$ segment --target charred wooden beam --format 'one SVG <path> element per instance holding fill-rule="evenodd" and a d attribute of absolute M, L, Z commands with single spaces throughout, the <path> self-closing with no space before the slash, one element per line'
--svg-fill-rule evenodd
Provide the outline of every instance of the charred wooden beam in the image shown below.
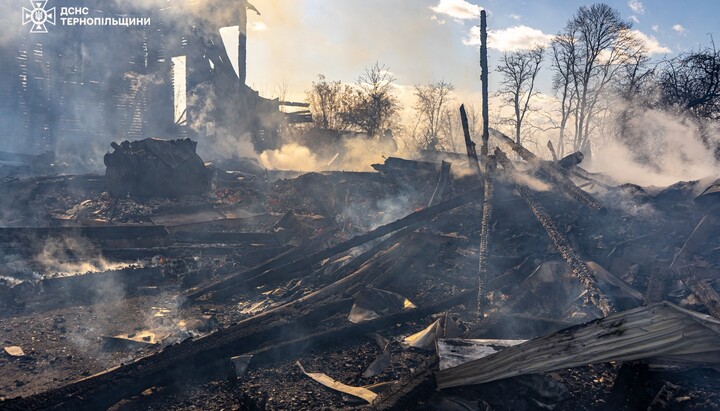
<path fill-rule="evenodd" d="M 682 269 L 685 273 L 684 280 L 693 292 L 708 310 L 710 314 L 716 318 L 720 319 L 720 295 L 707 280 L 698 279 L 692 267 L 688 266 Z"/>
<path fill-rule="evenodd" d="M 309 111 L 300 111 L 294 112 L 284 113 L 286 119 L 290 124 L 294 124 L 311 123 L 313 120 L 312 113 Z"/>
<path fill-rule="evenodd" d="M 370 272 L 374 269 L 384 273 L 378 277 L 373 275 L 374 280 L 368 279 L 367 282 L 376 286 L 384 282 L 404 268 L 408 268 L 426 248 L 427 244 L 422 237 L 407 237 L 414 232 L 415 227 L 407 227 L 393 233 L 363 254 L 353 259 L 346 265 L 329 274 L 323 274 L 323 268 L 319 269 L 313 274 L 318 285 L 325 285 L 331 280 L 341 278 L 345 276 L 356 277 L 361 273 L 354 271 Z M 270 270 L 261 277 L 262 281 L 257 278 L 251 278 L 226 289 L 213 292 L 209 298 L 213 300 L 228 298 L 237 290 L 250 288 L 259 285 L 264 282 L 276 283 L 302 277 L 310 274 L 311 266 L 291 270 L 281 267 L 277 270 Z M 349 281 L 348 277 L 337 282 Z M 350 285 L 345 285 L 346 289 L 352 289 Z M 434 225 L 434 222 L 427 225 Z"/>
<path fill-rule="evenodd" d="M 703 216 L 671 263 L 670 268 L 678 273 L 678 277 L 685 282 L 692 291 L 714 317 L 720 318 L 720 296 L 714 288 L 706 281 L 698 278 L 694 268 L 690 262 L 693 256 L 706 244 L 708 237 L 716 231 L 718 222 L 716 218 L 710 215 Z"/>
<path fill-rule="evenodd" d="M 252 317 L 237 324 L 199 339 L 186 341 L 167 347 L 159 352 L 66 385 L 26 397 L 13 398 L 0 403 L 2 410 L 46 410 L 50 409 L 79 410 L 106 409 L 122 399 L 131 397 L 152 386 L 162 386 L 171 384 L 183 375 L 199 375 L 198 371 L 210 366 L 214 366 L 232 356 L 245 353 L 260 348 L 269 341 L 278 340 L 288 335 L 298 334 L 305 329 L 312 329 L 322 320 L 339 311 L 349 310 L 354 300 L 347 298 L 312 307 L 298 308 L 291 312 L 275 312 L 271 314 Z"/>
<path fill-rule="evenodd" d="M 192 243 L 215 244 L 221 243 L 232 244 L 262 244 L 267 246 L 276 247 L 281 245 L 277 235 L 273 233 L 229 232 L 206 232 L 180 231 L 173 234 L 173 239 L 179 243 Z"/>
<path fill-rule="evenodd" d="M 648 280 L 647 290 L 644 299 L 644 305 L 648 305 L 660 302 L 663 300 L 666 280 L 671 277 L 670 269 L 653 266 Z"/>
<path fill-rule="evenodd" d="M 183 222 L 173 221 L 172 216 L 168 216 L 152 219 L 155 224 L 165 225 L 170 233 L 182 231 L 200 232 L 221 231 L 251 231 L 251 229 L 260 226 L 272 226 L 278 223 L 279 219 L 277 216 L 269 214 L 263 214 L 240 218 L 232 217 L 227 218 L 227 215 L 234 215 L 232 210 L 227 210 L 216 209 L 219 219 L 214 219 L 209 221 Z M 182 215 L 180 215 L 180 221 L 182 221 Z"/>
<path fill-rule="evenodd" d="M 354 293 L 356 287 L 373 283 L 383 273 L 395 264 L 398 259 L 402 259 L 408 251 L 409 243 L 401 241 L 394 244 L 384 250 L 379 251 L 358 268 L 348 275 L 331 284 L 326 286 L 291 303 L 290 305 L 311 303 L 325 299 L 335 294 L 339 294 L 350 295 Z"/>
<path fill-rule="evenodd" d="M 477 290 L 468 290 L 456 295 L 451 296 L 430 305 L 402 311 L 371 320 L 339 327 L 326 331 L 314 333 L 289 341 L 284 342 L 252 352 L 254 361 L 259 360 L 269 360 L 276 359 L 281 352 L 285 360 L 290 356 L 296 355 L 310 348 L 336 345 L 341 338 L 358 337 L 372 332 L 408 322 L 418 321 L 431 315 L 443 312 L 461 304 L 474 294 Z"/>
<path fill-rule="evenodd" d="M 608 399 L 603 410 L 638 410 L 646 408 L 643 396 L 637 394 L 644 390 L 651 376 L 647 364 L 636 362 L 626 362 L 621 365 Z"/>
<path fill-rule="evenodd" d="M 243 265 L 255 264 L 259 264 L 282 253 L 294 248 L 288 245 L 278 247 L 256 246 L 250 245 L 179 245 L 164 247 L 136 248 L 103 248 L 100 253 L 106 258 L 115 261 L 134 261 L 140 259 L 151 258 L 158 255 L 167 258 L 178 258 L 203 256 L 212 257 L 234 255 L 243 255 Z"/>
<path fill-rule="evenodd" d="M 549 140 L 548 139 L 547 146 L 550 151 L 553 158 L 553 162 L 556 163 L 558 162 L 558 158 L 552 142 Z"/>
<path fill-rule="evenodd" d="M 612 189 L 612 187 L 595 179 L 584 174 L 578 171 L 579 167 L 576 167 L 576 169 L 571 171 L 571 174 L 576 177 L 589 182 L 596 185 L 608 190 Z"/>
<path fill-rule="evenodd" d="M 337 232 L 337 229 L 330 229 L 317 234 L 308 240 L 304 242 L 298 247 L 290 249 L 258 265 L 247 270 L 230 274 L 228 277 L 217 280 L 197 289 L 191 291 L 185 296 L 189 299 L 195 299 L 211 291 L 215 291 L 222 290 L 234 283 L 238 283 L 247 278 L 255 278 L 275 267 L 282 267 L 287 265 L 294 261 L 298 260 L 315 248 L 319 247 Z"/>
<path fill-rule="evenodd" d="M 587 298 L 602 311 L 605 317 L 615 310 L 613 304 L 602 292 L 597 285 L 594 275 L 572 246 L 561 230 L 557 227 L 547 211 L 537 200 L 532 190 L 526 185 L 517 182 L 517 188 L 521 196 L 525 201 L 539 222 L 542 224 L 556 248 L 563 258 L 571 268 L 573 272 L 579 279 L 587 291 Z M 515 168 L 505 154 L 497 147 L 495 153 L 498 162 L 500 162 L 506 171 L 512 173 L 516 172 Z"/>
<path fill-rule="evenodd" d="M 490 129 L 490 133 L 495 137 L 510 146 L 511 149 L 527 162 L 535 162 L 538 160 L 534 153 L 533 153 L 521 145 L 516 143 L 513 139 L 501 132 L 495 129 Z"/>
<path fill-rule="evenodd" d="M 378 398 L 371 408 L 377 411 L 414 409 L 419 402 L 429 397 L 437 388 L 434 375 L 439 366 L 439 359 L 436 355 L 428 359 L 411 373 L 407 378 L 401 379 L 392 391 Z"/>
<path fill-rule="evenodd" d="M 470 134 L 467 114 L 463 103 L 460 107 L 461 123 L 462 124 L 465 141 L 468 160 L 468 165 L 470 169 L 475 170 L 479 175 L 481 172 L 479 162 L 476 151 L 476 144 L 472 140 Z"/>
<path fill-rule="evenodd" d="M 54 162 L 55 152 L 48 152 L 38 155 L 33 155 L 29 154 L 0 151 L 0 161 L 5 161 L 9 162 L 20 163 L 28 165 L 48 165 L 48 167 L 53 160 Z"/>
<path fill-rule="evenodd" d="M 164 277 L 159 267 L 150 267 L 146 268 L 130 268 L 100 272 L 69 276 L 42 279 L 39 283 L 45 293 L 65 292 L 82 294 L 100 292 L 109 285 L 114 285 L 122 287 L 143 284 L 150 284 L 154 282 L 162 281 Z"/>
<path fill-rule="evenodd" d="M 310 107 L 310 104 L 305 102 L 301 102 L 283 101 L 279 101 L 278 104 L 282 106 L 293 107 L 306 107 L 304 108 Z"/>
<path fill-rule="evenodd" d="M 485 158 L 487 157 L 489 148 L 489 114 L 488 71 L 487 44 L 487 22 L 485 10 L 481 10 L 481 18 L 480 35 L 481 39 L 480 56 L 481 72 L 482 94 L 482 106 L 483 128 L 481 152 L 481 156 Z"/>
<path fill-rule="evenodd" d="M 310 269 L 312 265 L 333 256 L 369 242 L 406 227 L 418 227 L 430 219 L 442 213 L 472 202 L 478 200 L 482 193 L 481 189 L 477 189 L 466 192 L 446 201 L 410 214 L 393 222 L 386 224 L 366 233 L 359 235 L 339 244 L 283 264 L 268 264 L 243 272 L 235 274 L 191 293 L 187 297 L 192 300 L 211 292 L 226 294 L 233 291 L 233 287 L 240 285 L 245 286 L 256 286 L 267 282 L 285 278 L 287 274 Z"/>
<path fill-rule="evenodd" d="M 447 298 L 431 305 L 401 312 L 369 321 L 350 325 L 305 337 L 253 353 L 253 359 L 263 360 L 277 358 L 278 353 L 293 355 L 313 347 L 335 344 L 341 338 L 363 335 L 395 325 L 413 321 L 417 321 L 430 315 L 448 310 L 463 303 L 476 294 L 477 290 L 472 289 Z M 375 410 L 387 410 L 412 409 L 414 404 L 431 394 L 435 388 L 435 381 L 433 377 L 438 365 L 438 357 L 432 356 L 406 378 L 402 379 L 390 392 L 378 398 L 371 408 Z"/>
<path fill-rule="evenodd" d="M 442 201 L 442 197 L 448 182 L 451 167 L 451 163 L 443 161 L 441 163 L 441 168 L 436 186 L 428 205 L 429 207 L 436 205 Z"/>
<path fill-rule="evenodd" d="M 401 380 L 393 390 L 379 397 L 373 405 L 372 410 L 398 410 L 413 409 L 419 401 L 426 399 L 437 389 L 437 383 L 434 377 L 439 365 L 439 359 L 435 356 L 430 358 L 407 377 Z M 507 314 L 518 301 L 513 299 L 506 306 L 484 318 L 467 333 L 466 338 L 480 338 L 484 335 Z M 471 298 L 475 295 L 466 292 L 457 297 Z M 475 293 L 479 290 L 472 290 L 471 293 Z M 463 302 L 468 300 L 458 300 Z"/>
<path fill-rule="evenodd" d="M 491 156 L 488 159 L 484 182 L 484 192 L 482 214 L 480 240 L 479 250 L 478 281 L 477 312 L 478 318 L 482 318 L 485 304 L 485 300 L 486 286 L 488 282 L 488 261 L 490 234 L 490 227 L 493 210 L 493 204 L 494 188 L 493 175 L 495 171 L 496 163 L 495 157 Z"/>
<path fill-rule="evenodd" d="M 348 263 L 329 274 L 321 274 L 324 276 L 334 281 L 338 280 L 353 273 L 369 261 L 375 258 L 381 253 L 396 244 L 412 232 L 412 229 L 404 229 L 396 232 L 383 239 L 363 253 L 354 258 Z"/>
<path fill-rule="evenodd" d="M 180 375 L 197 374 L 206 367 L 215 367 L 232 356 L 255 351 L 262 357 L 262 352 L 280 352 L 292 354 L 317 344 L 334 344 L 339 338 L 351 335 L 360 335 L 400 323 L 417 320 L 460 304 L 477 291 L 471 290 L 448 298 L 432 305 L 402 312 L 362 323 L 338 327 L 328 331 L 313 334 L 322 319 L 339 312 L 348 312 L 353 302 L 353 298 L 345 298 L 354 285 L 369 282 L 382 275 L 382 270 L 361 269 L 333 284 L 298 300 L 257 315 L 200 339 L 186 341 L 166 348 L 162 351 L 70 384 L 24 398 L 15 398 L 2 403 L 3 409 L 14 410 L 37 409 L 104 409 L 124 398 L 130 397 L 149 387 L 170 384 Z M 388 252 L 403 247 L 397 243 L 384 253 L 385 260 L 390 261 Z M 286 343 L 286 335 L 304 335 L 309 335 Z M 271 349 L 262 351 L 269 345 Z"/>
<path fill-rule="evenodd" d="M 150 238 L 164 238 L 168 236 L 168 232 L 164 226 L 148 226 L 129 225 L 125 226 L 93 226 L 71 227 L 6 227 L 0 228 L 0 242 L 18 242 L 50 238 L 82 237 L 97 241 L 106 240 L 132 240 Z"/>
<path fill-rule="evenodd" d="M 538 169 L 541 174 L 548 179 L 560 189 L 593 212 L 604 214 L 607 212 L 606 208 L 596 199 L 593 196 L 579 188 L 566 176 L 554 166 L 542 161 L 534 154 L 504 134 L 494 129 L 491 129 L 493 136 L 499 139 L 508 145 L 519 155 L 526 161 Z"/>
<path fill-rule="evenodd" d="M 572 170 L 576 167 L 583 161 L 584 157 L 583 153 L 578 151 L 567 155 L 561 159 L 557 162 L 557 166 L 566 171 Z"/>
<path fill-rule="evenodd" d="M 391 173 L 399 170 L 416 172 L 427 173 L 436 173 L 439 169 L 438 164 L 434 162 L 424 161 L 410 160 L 394 157 L 388 157 L 383 164 L 372 164 L 371 167 L 376 170 L 383 173 Z"/>
<path fill-rule="evenodd" d="M 709 237 L 716 229 L 718 224 L 717 220 L 710 215 L 704 215 L 683 244 L 680 250 L 675 256 L 669 267 L 671 269 L 677 269 L 687 263 L 697 252 L 699 248 L 706 244 Z"/>
<path fill-rule="evenodd" d="M 168 282 L 159 267 L 151 267 L 147 268 L 130 268 L 77 275 L 44 279 L 38 282 L 30 293 L 16 296 L 16 303 L 22 306 L 29 311 L 38 311 L 78 305 L 97 304 L 113 301 L 132 295 L 138 294 L 139 287 L 160 285 Z"/>

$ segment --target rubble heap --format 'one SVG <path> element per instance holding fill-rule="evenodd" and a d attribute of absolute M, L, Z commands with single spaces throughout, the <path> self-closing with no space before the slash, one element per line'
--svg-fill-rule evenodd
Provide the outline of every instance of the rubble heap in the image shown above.
<path fill-rule="evenodd" d="M 151 138 L 137 141 L 125 141 L 120 144 L 112 143 L 115 152 L 107 153 L 104 157 L 104 162 L 106 166 L 106 182 L 109 193 L 116 197 L 176 197 L 184 195 L 195 195 L 204 193 L 209 189 L 210 173 L 205 167 L 203 161 L 196 152 L 197 143 L 189 139 L 165 140 Z"/>
<path fill-rule="evenodd" d="M 217 192 L 176 200 L 108 199 L 99 177 L 62 176 L 5 182 L 8 204 L 27 204 L 27 215 L 0 215 L 0 300 L 4 347 L 0 347 L 0 410 L 53 409 L 301 409 L 449 409 L 490 410 L 667 409 L 692 410 L 720 408 L 720 300 L 717 277 L 720 267 L 720 222 L 715 179 L 681 182 L 663 189 L 618 184 L 606 176 L 585 171 L 577 154 L 571 160 L 543 161 L 499 132 L 491 133 L 500 145 L 488 156 L 449 156 L 418 161 L 391 157 L 373 167 L 377 172 L 319 172 L 274 179 L 275 173 L 257 170 L 257 175 L 229 171 L 215 182 Z M 153 162 L 147 145 L 137 152 Z M 524 161 L 510 160 L 510 149 Z"/>

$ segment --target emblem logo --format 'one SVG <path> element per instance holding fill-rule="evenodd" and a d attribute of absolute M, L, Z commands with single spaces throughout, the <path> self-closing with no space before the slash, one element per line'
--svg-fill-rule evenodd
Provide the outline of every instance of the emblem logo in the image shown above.
<path fill-rule="evenodd" d="M 55 25 L 55 7 L 48 9 L 45 8 L 48 0 L 29 0 L 33 8 L 29 9 L 24 7 L 22 9 L 22 25 L 32 24 L 30 31 L 32 33 L 46 33 L 48 32 L 46 24 L 50 24 Z"/>

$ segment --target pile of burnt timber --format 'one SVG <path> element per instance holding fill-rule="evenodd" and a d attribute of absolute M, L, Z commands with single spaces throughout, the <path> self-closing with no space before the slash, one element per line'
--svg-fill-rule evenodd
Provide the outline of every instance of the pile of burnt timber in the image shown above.
<path fill-rule="evenodd" d="M 9 331 L 6 344 L 29 348 L 23 361 L 1 358 L 7 377 L 0 377 L 0 409 L 301 409 L 342 408 L 401 409 L 573 409 L 663 406 L 676 410 L 719 406 L 717 372 L 705 369 L 719 365 L 720 324 L 715 276 L 720 266 L 718 223 L 708 212 L 707 198 L 697 203 L 693 195 L 705 188 L 675 190 L 671 206 L 668 191 L 652 195 L 605 184 L 591 194 L 575 185 L 577 164 L 544 162 L 500 135 L 501 148 L 481 160 L 483 173 L 457 177 L 450 162 L 421 162 L 392 158 L 375 167 L 379 172 L 310 174 L 277 183 L 268 193 L 267 204 L 280 213 L 248 215 L 226 209 L 209 209 L 150 218 L 158 223 L 138 226 L 0 228 L 0 240 L 17 250 L 17 258 L 31 260 L 37 252 L 22 252 L 22 247 L 59 237 L 82 240 L 102 258 L 137 266 L 86 274 L 36 280 L 0 298 L 9 309 L 8 324 L 42 315 L 70 316 L 106 306 L 107 295 L 101 290 L 121 284 L 121 298 L 151 313 L 169 300 L 177 304 L 160 315 L 181 319 L 213 314 L 219 323 L 217 329 L 184 334 L 167 344 L 132 340 L 137 348 L 102 348 L 116 355 L 113 362 L 82 362 L 81 373 L 41 384 L 23 377 L 24 364 L 40 360 L 48 347 Z M 100 344 L 100 337 L 144 333 L 143 322 L 122 332 L 116 328 L 93 339 L 84 330 L 83 348 Z M 346 199 L 363 197 L 371 197 L 369 214 L 362 214 Z M 504 153 L 507 146 L 527 161 L 514 164 Z M 66 347 L 77 339 L 76 331 L 67 330 Z M 117 311 L 116 324 L 130 318 Z M 393 195 L 388 187 L 401 188 L 402 196 Z M 9 258 L 0 269 L 13 267 Z M 375 221 L 363 227 L 356 221 Z"/>
<path fill-rule="evenodd" d="M 203 160 L 197 155 L 196 150 L 197 143 L 189 139 L 175 140 L 163 140 L 151 138 L 134 142 L 125 141 L 120 144 L 112 143 L 114 151 L 105 155 L 107 189 L 113 195 L 119 197 L 125 196 L 146 197 L 175 197 L 186 195 L 199 194 L 208 191 L 210 179 L 210 172 L 205 168 Z"/>

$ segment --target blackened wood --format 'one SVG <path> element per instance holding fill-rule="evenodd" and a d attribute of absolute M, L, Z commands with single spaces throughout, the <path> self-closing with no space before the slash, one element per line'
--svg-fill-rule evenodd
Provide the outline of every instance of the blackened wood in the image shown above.
<path fill-rule="evenodd" d="M 672 277 L 670 270 L 657 266 L 652 266 L 649 278 L 643 305 L 649 305 L 663 301 L 665 293 L 665 284 L 668 278 Z"/>
<path fill-rule="evenodd" d="M 482 93 L 482 105 L 483 127 L 481 155 L 484 159 L 488 156 L 489 133 L 489 115 L 488 70 L 487 47 L 487 22 L 485 10 L 481 10 L 481 15 L 480 38 L 481 36 L 480 57 L 481 71 Z"/>
<path fill-rule="evenodd" d="M 602 215 L 607 213 L 607 209 L 602 204 L 602 203 L 590 194 L 577 187 L 563 172 L 559 171 L 557 167 L 541 160 L 531 152 L 521 145 L 516 143 L 509 137 L 503 133 L 492 128 L 493 135 L 508 145 L 523 159 L 538 169 L 541 174 L 549 180 L 557 187 L 591 211 Z"/>
<path fill-rule="evenodd" d="M 449 177 L 451 165 L 449 162 L 441 161 L 441 169 L 439 174 L 437 183 L 434 191 L 429 202 L 428 206 L 432 206 L 437 204 L 441 202 L 443 194 L 445 191 Z"/>
<path fill-rule="evenodd" d="M 0 228 L 0 242 L 20 242 L 35 241 L 43 239 L 54 238 L 81 237 L 96 241 L 109 240 L 130 240 L 143 239 L 151 237 L 156 238 L 164 238 L 168 236 L 168 232 L 164 226 L 134 225 L 117 225 L 113 226 L 93 226 L 71 227 L 6 227 Z"/>
<path fill-rule="evenodd" d="M 614 305 L 598 287 L 593 273 L 587 266 L 562 232 L 556 225 L 546 210 L 537 200 L 532 190 L 526 185 L 517 182 L 517 188 L 521 196 L 525 201 L 537 219 L 543 226 L 546 230 L 555 247 L 580 281 L 588 292 L 587 297 L 592 303 L 600 309 L 605 316 L 615 311 Z M 514 167 L 506 155 L 497 147 L 495 153 L 496 158 L 507 172 L 512 173 L 516 172 Z"/>
<path fill-rule="evenodd" d="M 186 296 L 192 300 L 210 292 L 228 292 L 234 286 L 241 284 L 246 287 L 250 287 L 285 278 L 290 273 L 311 269 L 313 264 L 401 229 L 412 226 L 417 227 L 432 218 L 442 213 L 478 200 L 482 194 L 482 189 L 475 189 L 459 195 L 451 199 L 438 204 L 412 213 L 402 218 L 379 227 L 369 232 L 359 235 L 339 244 L 297 259 L 286 264 L 266 264 L 247 271 L 231 275 L 226 278 L 195 291 Z"/>
<path fill-rule="evenodd" d="M 340 288 L 334 284 L 328 287 L 332 292 L 320 292 L 324 296 L 335 294 L 334 299 L 321 300 L 311 297 L 262 313 L 200 339 L 186 341 L 166 348 L 160 352 L 76 382 L 24 398 L 13 398 L 0 404 L 0 409 L 15 410 L 40 409 L 59 409 L 78 410 L 105 409 L 123 398 L 129 398 L 152 386 L 162 386 L 191 375 L 201 375 L 204 367 L 213 367 L 232 356 L 257 351 L 261 359 L 263 352 L 279 352 L 292 355 L 314 345 L 326 345 L 351 335 L 360 335 L 400 323 L 417 320 L 460 304 L 478 291 L 470 290 L 428 306 L 405 311 L 359 324 L 343 326 L 324 332 L 312 334 L 322 319 L 339 312 L 349 311 L 353 298 L 344 298 L 342 294 L 352 282 L 345 280 Z M 369 281 L 382 272 L 369 273 L 355 276 L 354 282 Z M 282 341 L 289 335 L 301 335 L 305 332 L 311 335 L 286 342 Z M 277 344 L 273 349 L 262 351 L 273 341 Z"/>
<path fill-rule="evenodd" d="M 329 229 L 317 234 L 307 241 L 300 244 L 300 246 L 290 249 L 250 269 L 230 274 L 227 277 L 216 280 L 198 289 L 192 290 L 185 296 L 189 299 L 194 299 L 211 291 L 216 290 L 220 290 L 230 285 L 234 282 L 240 282 L 246 278 L 252 278 L 265 272 L 274 267 L 281 267 L 301 258 L 313 249 L 320 246 L 337 232 L 337 228 Z"/>
<path fill-rule="evenodd" d="M 231 232 L 203 232 L 181 231 L 173 234 L 173 239 L 179 243 L 192 243 L 215 244 L 221 243 L 230 244 L 262 244 L 267 246 L 276 247 L 281 245 L 277 235 L 273 233 Z"/>
<path fill-rule="evenodd" d="M 636 410 L 647 409 L 648 401 L 645 401 L 644 394 L 645 388 L 651 377 L 647 364 L 635 362 L 623 363 L 618 372 L 610 394 L 606 404 L 602 409 L 607 411 L 614 410 Z"/>
<path fill-rule="evenodd" d="M 551 153 L 553 158 L 553 162 L 556 163 L 558 162 L 558 158 L 552 142 L 549 140 L 548 139 L 547 146 Z"/>
<path fill-rule="evenodd" d="M 694 272 L 693 267 L 688 266 L 682 270 L 686 273 L 685 281 L 692 291 L 708 310 L 709 313 L 716 318 L 720 319 L 720 296 L 716 290 L 713 287 L 709 281 L 698 279 Z"/>
<path fill-rule="evenodd" d="M 486 173 L 485 174 L 483 204 L 481 222 L 481 227 L 479 251 L 478 276 L 477 317 L 481 318 L 484 312 L 486 287 L 488 280 L 488 260 L 490 237 L 490 227 L 492 218 L 493 208 L 494 184 L 493 180 L 496 161 L 494 157 L 488 157 Z"/>
<path fill-rule="evenodd" d="M 461 122 L 462 124 L 468 160 L 468 165 L 470 169 L 475 170 L 479 175 L 481 171 L 476 151 L 476 144 L 472 140 L 470 135 L 468 119 L 464 105 L 463 103 L 460 107 Z"/>

